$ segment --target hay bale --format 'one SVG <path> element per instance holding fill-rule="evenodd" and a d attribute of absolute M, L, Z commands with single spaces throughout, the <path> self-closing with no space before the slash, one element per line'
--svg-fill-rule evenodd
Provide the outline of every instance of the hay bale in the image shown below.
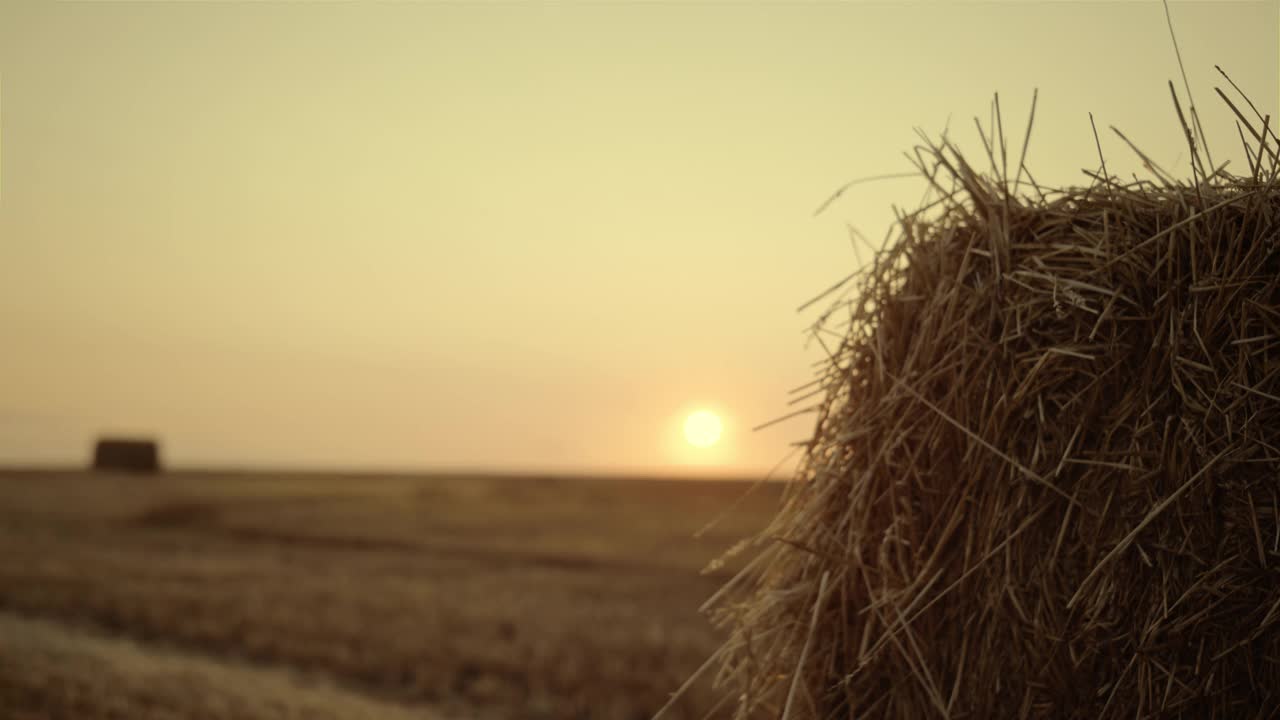
<path fill-rule="evenodd" d="M 93 469 L 101 471 L 124 471 L 144 473 L 154 473 L 160 471 L 160 465 L 158 445 L 154 440 L 144 439 L 102 438 L 97 441 L 94 452 Z"/>
<path fill-rule="evenodd" d="M 1254 119 L 1247 177 L 1213 169 L 1196 141 L 1194 181 L 1174 181 L 1152 166 L 1158 181 L 1124 182 L 1101 169 L 1090 187 L 1050 190 L 1030 184 L 1021 164 L 1011 179 L 1000 138 L 985 138 L 993 170 L 980 176 L 947 139 L 918 147 L 919 168 L 936 189 L 932 204 L 899 219 L 896 237 L 820 322 L 840 339 L 814 386 L 822 396 L 814 435 L 781 512 L 758 540 L 758 556 L 710 604 L 730 638 L 718 655 L 719 683 L 742 717 L 839 718 L 992 718 L 1279 717 L 1280 705 L 1280 188 L 1276 136 Z"/>

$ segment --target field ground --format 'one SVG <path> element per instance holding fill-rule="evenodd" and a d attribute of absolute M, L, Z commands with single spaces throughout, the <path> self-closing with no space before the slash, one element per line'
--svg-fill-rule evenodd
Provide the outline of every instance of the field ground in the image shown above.
<path fill-rule="evenodd" d="M 0 472 L 0 718 L 390 718 L 647 719 L 714 649 L 720 639 L 696 608 L 727 579 L 739 560 L 709 575 L 701 572 L 711 559 L 763 525 L 777 508 L 780 487 L 739 482 L 471 476 L 436 477 L 213 474 L 130 475 Z M 712 706 L 712 692 L 703 683 L 675 708 L 672 718 L 701 718 Z M 723 514 L 723 519 L 699 539 L 693 533 Z"/>

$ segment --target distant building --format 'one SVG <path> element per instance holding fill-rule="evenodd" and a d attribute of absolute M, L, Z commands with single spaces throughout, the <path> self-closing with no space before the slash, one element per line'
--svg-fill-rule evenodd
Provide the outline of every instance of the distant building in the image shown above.
<path fill-rule="evenodd" d="M 143 473 L 154 473 L 160 471 L 160 465 L 158 445 L 153 439 L 100 438 L 96 443 L 93 462 L 93 469 L 97 470 L 138 472 Z"/>

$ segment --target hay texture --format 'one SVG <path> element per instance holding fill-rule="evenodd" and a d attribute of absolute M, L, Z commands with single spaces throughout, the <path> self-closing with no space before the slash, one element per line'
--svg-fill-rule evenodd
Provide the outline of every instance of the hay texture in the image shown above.
<path fill-rule="evenodd" d="M 1177 181 L 1143 157 L 1155 180 L 1122 181 L 1101 166 L 1089 187 L 1047 191 L 1006 155 L 1002 130 L 983 136 L 991 171 L 976 172 L 949 140 L 925 141 L 912 156 L 935 191 L 921 210 L 900 217 L 895 234 L 866 270 L 843 288 L 818 328 L 830 357 L 810 391 L 819 399 L 817 426 L 783 509 L 759 540 L 757 557 L 710 604 L 730 639 L 711 665 L 738 717 L 829 718 L 1267 718 L 1280 716 L 1280 190 L 1275 135 L 1240 101 L 1240 126 L 1250 166 L 1237 176 L 1211 164 L 1190 114 L 1179 108 L 1194 160 L 1192 181 Z"/>

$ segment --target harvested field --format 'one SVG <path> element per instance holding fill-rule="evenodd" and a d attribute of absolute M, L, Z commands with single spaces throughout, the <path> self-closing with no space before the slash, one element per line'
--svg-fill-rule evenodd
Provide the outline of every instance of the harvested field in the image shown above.
<path fill-rule="evenodd" d="M 258 717 L 647 718 L 722 639 L 696 611 L 732 568 L 701 576 L 705 564 L 737 539 L 761 527 L 776 509 L 778 489 L 761 486 L 700 540 L 692 535 L 748 489 L 738 482 L 496 477 L 357 477 L 289 475 L 115 475 L 68 473 L 7 473 L 0 476 L 0 675 L 0 716 L 18 718 L 225 718 Z M 678 717 L 702 717 L 712 694 L 703 686 L 679 704 Z"/>

